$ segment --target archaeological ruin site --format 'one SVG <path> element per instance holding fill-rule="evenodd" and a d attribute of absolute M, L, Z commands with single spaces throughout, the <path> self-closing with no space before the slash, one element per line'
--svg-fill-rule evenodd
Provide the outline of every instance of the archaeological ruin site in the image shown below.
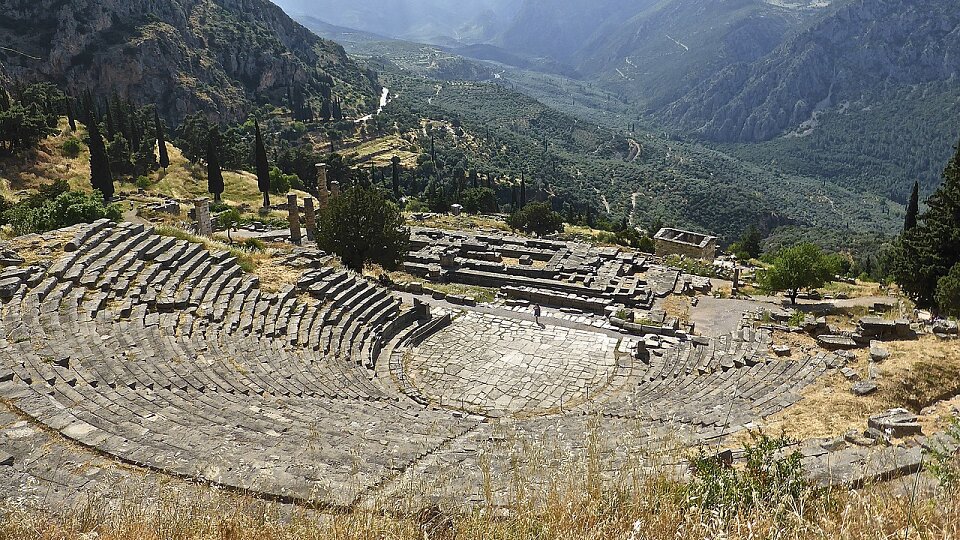
<path fill-rule="evenodd" d="M 603 471 L 613 478 L 657 469 L 683 473 L 687 452 L 707 447 L 735 463 L 746 433 L 800 406 L 809 390 L 832 376 L 876 387 L 884 337 L 870 338 L 877 325 L 833 337 L 814 316 L 802 322 L 809 331 L 820 329 L 820 341 L 791 347 L 773 337 L 788 330 L 780 308 L 723 304 L 702 326 L 661 309 L 671 297 L 713 302 L 710 281 L 664 265 L 652 256 L 570 242 L 528 239 L 495 232 L 468 233 L 416 227 L 404 270 L 424 281 L 399 282 L 352 273 L 307 243 L 277 256 L 288 280 L 278 286 L 244 270 L 232 253 L 158 233 L 151 225 L 102 221 L 14 239 L 3 254 L 0 364 L 0 487 L 20 500 L 39 505 L 71 505 L 93 493 L 108 494 L 161 480 L 208 485 L 254 498 L 320 509 L 351 509 L 416 494 L 418 504 L 508 504 L 520 479 L 531 490 L 599 444 Z M 916 473 L 926 448 L 950 442 L 945 438 L 921 438 L 917 416 L 902 410 L 863 418 L 860 430 L 800 441 L 805 473 L 817 485 L 852 486 Z M 441 291 L 434 283 L 453 283 L 497 289 L 494 300 Z M 847 349 L 868 348 L 873 359 Z M 544 310 L 537 320 L 531 312 L 535 304 Z"/>

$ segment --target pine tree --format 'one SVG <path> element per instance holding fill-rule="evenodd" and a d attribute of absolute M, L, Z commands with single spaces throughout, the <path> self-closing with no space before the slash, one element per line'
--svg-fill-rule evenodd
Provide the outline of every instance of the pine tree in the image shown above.
<path fill-rule="evenodd" d="M 170 163 L 167 147 L 166 148 L 165 136 L 162 124 L 157 110 L 155 108 L 155 119 L 154 117 L 157 143 L 159 152 L 159 165 L 165 170 L 169 167 Z"/>
<path fill-rule="evenodd" d="M 915 182 L 907 209 L 907 213 L 905 218 L 904 231 L 905 232 L 909 231 L 916 227 L 919 213 L 919 182 Z"/>
<path fill-rule="evenodd" d="M 259 190 L 263 195 L 263 208 L 270 208 L 270 203 L 269 194 L 271 189 L 270 172 L 267 155 L 264 145 L 259 123 L 255 120 L 255 165 Z"/>
<path fill-rule="evenodd" d="M 220 162 L 220 141 L 219 130 L 217 127 L 213 127 L 210 132 L 208 140 L 207 156 L 208 192 L 214 195 L 214 201 L 219 202 L 224 191 L 224 182 Z"/>
<path fill-rule="evenodd" d="M 8 94 L 3 88 L 0 88 L 0 112 L 3 112 L 9 110 L 11 106 L 10 96 Z"/>
<path fill-rule="evenodd" d="M 94 190 L 100 191 L 106 201 L 112 200 L 114 193 L 113 179 L 111 171 L 109 159 L 99 126 L 93 111 L 88 111 L 88 117 L 94 119 L 88 124 L 89 134 L 89 139 L 88 144 L 90 151 L 91 184 Z"/>

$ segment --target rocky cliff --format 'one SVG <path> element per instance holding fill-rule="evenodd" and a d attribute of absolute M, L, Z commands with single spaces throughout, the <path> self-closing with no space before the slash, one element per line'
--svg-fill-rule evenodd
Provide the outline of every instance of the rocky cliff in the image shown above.
<path fill-rule="evenodd" d="M 839 7 L 789 39 L 769 54 L 754 62 L 731 64 L 662 111 L 660 116 L 681 129 L 696 132 L 707 138 L 722 141 L 760 141 L 773 138 L 812 119 L 815 112 L 851 102 L 867 107 L 886 93 L 907 87 L 955 80 L 960 72 L 960 10 L 954 0 L 935 0 L 920 2 L 909 0 L 854 0 Z"/>
<path fill-rule="evenodd" d="M 11 77 L 24 81 L 49 80 L 62 85 L 75 94 L 88 89 L 99 95 L 115 93 L 143 104 L 156 103 L 162 113 L 175 123 L 190 113 L 205 111 L 212 117 L 227 120 L 241 118 L 255 102 L 280 102 L 294 85 L 308 96 L 317 96 L 326 86 L 345 99 L 345 109 L 366 110 L 374 107 L 378 90 L 375 76 L 365 72 L 350 59 L 339 45 L 316 37 L 267 0 L 8 0 L 0 18 L 0 43 L 25 54 L 0 51 L 0 58 Z"/>

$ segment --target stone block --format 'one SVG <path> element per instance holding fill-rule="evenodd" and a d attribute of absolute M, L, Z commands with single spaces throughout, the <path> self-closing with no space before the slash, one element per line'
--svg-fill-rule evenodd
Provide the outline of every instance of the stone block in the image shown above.
<path fill-rule="evenodd" d="M 860 381 L 860 376 L 854 369 L 847 367 L 843 367 L 840 371 L 843 376 L 849 381 Z"/>
<path fill-rule="evenodd" d="M 871 359 L 875 362 L 882 362 L 890 357 L 890 352 L 886 349 L 881 346 L 880 342 L 876 341 L 871 341 L 870 346 L 870 355 Z"/>
<path fill-rule="evenodd" d="M 854 395 L 861 396 L 865 396 L 871 394 L 877 390 L 878 386 L 875 382 L 871 381 L 858 381 L 852 385 L 851 390 Z"/>
<path fill-rule="evenodd" d="M 901 408 L 891 409 L 883 413 L 871 416 L 868 420 L 868 426 L 881 432 L 892 438 L 901 438 L 921 434 L 922 428 L 918 421 L 918 417 L 909 411 Z"/>

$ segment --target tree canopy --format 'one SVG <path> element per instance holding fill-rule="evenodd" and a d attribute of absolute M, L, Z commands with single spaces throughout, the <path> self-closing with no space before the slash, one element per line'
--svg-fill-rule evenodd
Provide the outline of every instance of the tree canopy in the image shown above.
<path fill-rule="evenodd" d="M 271 191 L 271 173 L 261 132 L 259 122 L 255 122 L 255 167 L 257 178 L 259 191 L 263 194 L 263 208 L 270 208 L 270 203 L 269 195 Z"/>
<path fill-rule="evenodd" d="M 562 216 L 558 213 L 552 210 L 550 204 L 542 202 L 540 203 L 532 203 L 512 214 L 508 219 L 508 224 L 512 229 L 543 236 L 558 232 L 562 232 L 564 226 Z"/>
<path fill-rule="evenodd" d="M 88 194 L 76 191 L 71 191 L 66 181 L 61 180 L 54 183 L 41 186 L 36 193 L 13 205 L 7 205 L 1 216 L 3 222 L 11 225 L 16 235 L 44 232 L 80 223 L 87 223 L 104 218 L 118 221 L 121 217 L 121 212 L 118 206 L 105 204 L 102 195 L 98 193 Z"/>
<path fill-rule="evenodd" d="M 771 267 L 760 273 L 759 283 L 762 288 L 769 291 L 784 291 L 791 300 L 791 304 L 795 304 L 800 290 L 821 287 L 833 277 L 839 269 L 838 258 L 825 254 L 817 245 L 810 243 L 801 243 L 783 250 L 773 259 Z"/>
<path fill-rule="evenodd" d="M 902 290 L 924 307 L 932 307 L 938 304 L 937 290 L 940 280 L 949 274 L 960 261 L 960 145 L 943 174 L 943 182 L 936 192 L 927 200 L 927 210 L 920 218 L 915 227 L 905 231 L 894 249 L 892 274 Z"/>
<path fill-rule="evenodd" d="M 42 139 L 55 132 L 64 101 L 64 94 L 54 86 L 48 83 L 38 83 L 27 86 L 20 91 L 18 100 L 11 99 L 5 90 L 0 87 L 0 154 L 13 154 L 36 146 Z"/>
<path fill-rule="evenodd" d="M 939 279 L 935 298 L 938 305 L 945 314 L 956 317 L 960 317 L 960 263 L 957 263 L 947 275 Z"/>
<path fill-rule="evenodd" d="M 206 156 L 208 179 L 208 191 L 214 195 L 215 202 L 220 200 L 225 187 L 220 162 L 220 139 L 219 130 L 216 126 L 209 131 L 208 147 Z"/>
<path fill-rule="evenodd" d="M 317 244 L 321 249 L 339 256 L 347 267 L 360 272 L 366 263 L 375 263 L 387 269 L 393 269 L 400 266 L 409 247 L 410 231 L 405 226 L 402 214 L 398 207 L 383 196 L 378 190 L 359 187 L 351 187 L 332 200 L 319 214 Z"/>

